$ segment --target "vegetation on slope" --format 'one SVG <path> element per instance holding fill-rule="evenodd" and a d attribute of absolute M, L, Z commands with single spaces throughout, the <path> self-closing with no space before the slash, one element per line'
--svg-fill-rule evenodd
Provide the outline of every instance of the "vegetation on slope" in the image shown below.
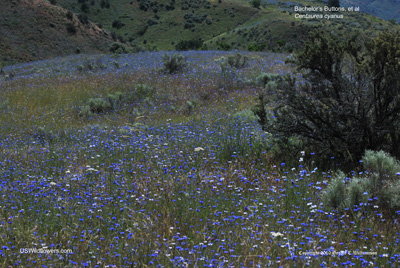
<path fill-rule="evenodd" d="M 0 34 L 1 38 L 0 47 L 0 66 L 17 62 L 26 62 L 41 59 L 58 57 L 78 53 L 98 53 L 106 51 L 113 40 L 105 31 L 89 21 L 86 21 L 71 12 L 58 6 L 51 5 L 49 2 L 41 0 L 23 0 L 19 1 L 5 0 L 0 11 Z"/>
<path fill-rule="evenodd" d="M 367 14 L 356 12 L 345 13 L 343 19 L 300 19 L 295 17 L 296 13 L 303 15 L 308 12 L 294 12 L 294 6 L 313 6 L 324 5 L 318 1 L 263 1 L 258 9 L 248 1 L 237 0 L 233 1 L 182 1 L 160 0 L 154 1 L 142 0 L 138 1 L 120 0 L 111 1 L 67 0 L 47 1 L 43 0 L 27 1 L 7 1 L 11 2 L 1 10 L 0 29 L 4 40 L 0 48 L 3 62 L 22 62 L 79 52 L 83 53 L 110 52 L 110 41 L 124 44 L 112 47 L 111 52 L 124 53 L 142 51 L 165 50 L 226 50 L 292 52 L 301 48 L 312 30 L 322 27 L 328 31 L 332 31 L 342 35 L 355 30 L 363 32 L 367 36 L 374 35 L 386 28 L 395 28 L 399 26 Z M 332 12 L 322 12 L 322 14 L 332 14 Z"/>

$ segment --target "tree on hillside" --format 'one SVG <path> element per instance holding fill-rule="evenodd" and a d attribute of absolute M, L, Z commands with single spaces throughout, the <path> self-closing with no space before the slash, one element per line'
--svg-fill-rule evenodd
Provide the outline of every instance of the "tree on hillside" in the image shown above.
<path fill-rule="evenodd" d="M 261 0 L 252 0 L 251 3 L 252 7 L 256 8 L 260 8 L 261 4 Z"/>
<path fill-rule="evenodd" d="M 329 0 L 328 2 L 328 6 L 333 7 L 340 7 L 340 1 L 338 0 Z"/>
<path fill-rule="evenodd" d="M 300 72 L 304 75 L 301 80 L 287 77 L 281 79 L 274 90 L 267 95 L 271 101 L 268 107 L 273 107 L 263 128 L 276 137 L 299 140 L 310 149 L 327 157 L 336 156 L 343 160 L 355 162 L 360 160 L 365 150 L 384 150 L 400 159 L 400 81 L 398 77 L 400 70 L 400 32 L 387 32 L 381 33 L 377 38 L 363 42 L 359 36 L 353 36 L 341 42 L 337 37 L 329 33 L 317 32 L 312 34 L 304 49 L 297 57 Z"/>

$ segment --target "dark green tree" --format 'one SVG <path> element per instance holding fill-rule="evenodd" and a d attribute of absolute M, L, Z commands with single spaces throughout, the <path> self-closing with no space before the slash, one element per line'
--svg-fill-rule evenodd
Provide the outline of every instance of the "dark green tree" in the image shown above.
<path fill-rule="evenodd" d="M 261 4 L 261 0 L 252 0 L 251 3 L 252 7 L 256 8 L 260 8 Z"/>
<path fill-rule="evenodd" d="M 287 77 L 279 81 L 276 90 L 269 92 L 271 101 L 268 106 L 274 107 L 269 117 L 263 128 L 277 136 L 285 138 L 295 138 L 302 141 L 304 145 L 326 157 L 335 156 L 345 161 L 358 162 L 366 149 L 373 150 L 385 150 L 400 159 L 400 81 L 399 77 L 400 69 L 400 32 L 383 32 L 376 38 L 372 40 L 363 40 L 360 36 L 354 35 L 341 42 L 336 36 L 329 33 L 316 32 L 312 34 L 304 49 L 297 57 L 300 72 L 304 75 L 301 80 Z"/>
<path fill-rule="evenodd" d="M 328 6 L 333 7 L 340 7 L 340 1 L 338 0 L 329 0 L 328 2 Z"/>

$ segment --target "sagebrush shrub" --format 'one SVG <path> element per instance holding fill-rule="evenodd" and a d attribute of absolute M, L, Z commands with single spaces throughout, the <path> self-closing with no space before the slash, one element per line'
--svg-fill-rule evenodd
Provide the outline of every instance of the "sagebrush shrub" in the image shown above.
<path fill-rule="evenodd" d="M 32 135 L 33 137 L 34 138 L 41 143 L 44 143 L 51 142 L 55 139 L 55 135 L 54 135 L 53 131 L 45 129 L 46 128 L 39 126 L 36 130 Z"/>
<path fill-rule="evenodd" d="M 334 209 L 340 210 L 344 207 L 346 198 L 345 193 L 345 175 L 343 172 L 339 171 L 338 173 L 331 182 L 326 189 L 323 194 L 322 199 L 325 205 L 326 205 Z"/>
<path fill-rule="evenodd" d="M 132 91 L 128 92 L 130 96 L 128 97 L 130 101 L 137 100 L 143 100 L 147 98 L 151 98 L 154 97 L 155 93 L 155 88 L 149 86 L 145 84 L 139 84 L 135 86 Z"/>
<path fill-rule="evenodd" d="M 350 208 L 358 207 L 361 203 L 365 204 L 369 202 L 368 201 L 370 197 L 370 185 L 369 178 L 364 178 L 356 179 L 358 178 L 353 178 L 350 182 L 347 188 L 347 202 L 346 206 Z"/>
<path fill-rule="evenodd" d="M 112 110 L 114 110 L 118 108 L 122 105 L 123 101 L 125 95 L 121 92 L 117 92 L 114 94 L 108 94 L 106 100 L 110 105 Z"/>
<path fill-rule="evenodd" d="M 262 87 L 267 87 L 265 86 L 269 83 L 267 82 L 274 82 L 278 81 L 281 77 L 279 74 L 265 73 L 261 73 L 256 79 L 257 84 L 261 86 Z"/>
<path fill-rule="evenodd" d="M 74 108 L 77 109 L 78 113 L 81 117 L 89 117 L 98 114 L 103 114 L 107 112 L 111 112 L 129 106 L 137 101 L 149 100 L 153 97 L 155 93 L 155 89 L 144 84 L 138 84 L 132 89 L 125 93 L 121 92 L 117 92 L 113 94 L 109 94 L 105 97 L 90 98 L 83 106 L 78 107 Z"/>
<path fill-rule="evenodd" d="M 400 172 L 400 165 L 399 161 L 394 158 L 387 153 L 381 150 L 379 151 L 366 150 L 364 155 L 362 159 L 363 165 L 365 169 L 369 169 L 375 176 L 382 178 L 391 179 L 395 178 L 397 173 Z"/>
<path fill-rule="evenodd" d="M 187 65 L 187 62 L 185 58 L 182 54 L 176 54 L 176 53 L 171 55 L 165 54 L 163 58 L 163 66 L 164 64 L 163 71 L 170 74 L 171 74 L 183 71 Z"/>
<path fill-rule="evenodd" d="M 120 54 L 128 53 L 129 51 L 126 45 L 122 43 L 118 42 L 114 42 L 110 45 L 109 50 L 111 53 Z"/>
<path fill-rule="evenodd" d="M 233 117 L 239 117 L 243 119 L 245 123 L 246 122 L 253 122 L 257 120 L 258 120 L 258 118 L 254 113 L 254 112 L 248 109 L 246 109 L 241 111 L 240 111 L 234 114 Z"/>
<path fill-rule="evenodd" d="M 322 198 L 323 202 L 328 207 L 342 211 L 345 208 L 353 209 L 357 207 L 362 203 L 368 209 L 375 209 L 377 205 L 387 216 L 394 216 L 400 209 L 400 180 L 394 179 L 399 169 L 399 164 L 397 160 L 388 154 L 382 151 L 373 151 L 367 150 L 364 155 L 363 160 L 364 166 L 370 170 L 361 178 L 353 177 L 347 185 L 344 182 L 345 175 L 340 171 L 330 183 L 327 188 L 323 193 Z"/>
<path fill-rule="evenodd" d="M 90 111 L 94 114 L 98 114 L 103 113 L 112 109 L 112 105 L 107 99 L 101 98 L 90 98 L 88 102 L 88 106 L 90 107 Z"/>
<path fill-rule="evenodd" d="M 238 53 L 238 54 L 233 55 L 229 55 L 226 59 L 226 62 L 230 67 L 238 69 L 243 68 L 248 66 L 248 60 L 249 60 L 247 56 L 244 56 Z"/>

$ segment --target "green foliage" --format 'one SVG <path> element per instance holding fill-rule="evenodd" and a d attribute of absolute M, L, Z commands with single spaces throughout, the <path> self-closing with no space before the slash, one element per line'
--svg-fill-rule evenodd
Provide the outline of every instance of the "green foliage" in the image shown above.
<path fill-rule="evenodd" d="M 100 2 L 100 6 L 102 9 L 106 8 L 110 8 L 110 5 L 109 0 L 101 0 Z"/>
<path fill-rule="evenodd" d="M 147 24 L 150 26 L 151 26 L 155 25 L 159 23 L 158 21 L 159 20 L 155 18 L 151 18 L 147 20 Z"/>
<path fill-rule="evenodd" d="M 396 212 L 400 210 L 400 181 L 394 181 L 396 182 L 387 183 L 380 191 L 377 196 L 378 198 L 378 206 L 384 210 L 388 216 L 396 217 L 397 218 L 398 217 Z"/>
<path fill-rule="evenodd" d="M 261 86 L 261 87 L 266 88 L 267 84 L 270 82 L 275 82 L 280 80 L 281 78 L 281 76 L 277 74 L 267 73 L 261 73 L 256 79 L 256 83 Z"/>
<path fill-rule="evenodd" d="M 80 8 L 82 12 L 87 13 L 88 13 L 90 9 L 88 4 L 84 3 L 80 6 L 82 7 Z"/>
<path fill-rule="evenodd" d="M 192 39 L 190 40 L 182 40 L 178 42 L 175 46 L 175 49 L 179 51 L 197 50 L 201 48 L 203 45 L 203 40 L 201 39 Z"/>
<path fill-rule="evenodd" d="M 261 4 L 261 0 L 251 0 L 251 2 L 250 2 L 252 7 L 256 8 L 260 8 Z"/>
<path fill-rule="evenodd" d="M 68 20 L 72 20 L 73 18 L 73 14 L 69 9 L 66 14 L 66 16 Z"/>
<path fill-rule="evenodd" d="M 77 109 L 79 116 L 84 117 L 90 117 L 99 114 L 103 114 L 109 112 L 115 111 L 124 107 L 128 107 L 137 101 L 149 100 L 153 97 L 155 93 L 155 89 L 148 86 L 144 84 L 138 84 L 131 90 L 125 93 L 117 92 L 113 94 L 109 94 L 105 97 L 90 98 L 85 105 L 81 106 Z"/>
<path fill-rule="evenodd" d="M 354 178 L 352 179 L 347 187 L 347 198 L 346 207 L 350 208 L 354 208 L 360 206 L 361 203 L 365 204 L 369 202 L 368 201 L 370 197 L 370 182 L 369 178 L 364 177 L 360 179 Z"/>
<path fill-rule="evenodd" d="M 266 131 L 268 130 L 267 125 L 267 105 L 268 101 L 267 96 L 271 93 L 276 91 L 277 85 L 277 81 L 279 81 L 283 78 L 278 74 L 266 73 L 261 73 L 256 79 L 256 84 L 264 88 L 264 90 L 259 94 L 256 105 L 252 108 L 252 112 L 256 115 L 258 123 L 261 125 L 263 130 Z"/>
<path fill-rule="evenodd" d="M 181 54 L 176 54 L 176 53 L 171 55 L 165 54 L 163 58 L 163 63 L 164 65 L 163 72 L 171 74 L 183 71 L 184 69 L 187 65 L 187 63 L 183 55 Z"/>
<path fill-rule="evenodd" d="M 101 114 L 108 111 L 112 110 L 113 106 L 112 105 L 107 99 L 101 98 L 92 98 L 88 100 L 88 105 L 92 114 Z"/>
<path fill-rule="evenodd" d="M 265 73 L 261 73 L 256 79 L 256 84 L 264 88 L 258 96 L 256 105 L 253 106 L 252 111 L 257 118 L 258 123 L 261 125 L 263 130 L 266 131 L 268 130 L 267 125 L 268 121 L 267 120 L 267 105 L 268 101 L 267 97 L 270 93 L 275 91 L 277 87 L 276 81 L 280 80 L 281 76 L 277 74 Z"/>
<path fill-rule="evenodd" d="M 284 63 L 287 64 L 296 64 L 297 62 L 296 63 L 296 58 L 292 55 L 290 55 L 286 57 Z"/>
<path fill-rule="evenodd" d="M 382 151 L 375 151 L 367 150 L 363 157 L 363 161 L 364 167 L 368 168 L 370 172 L 360 178 L 353 177 L 347 185 L 343 182 L 345 175 L 341 172 L 333 179 L 321 197 L 326 206 L 343 211 L 344 208 L 353 209 L 359 207 L 361 203 L 365 206 L 369 204 L 368 210 L 377 205 L 387 216 L 394 216 L 396 211 L 400 209 L 400 181 L 393 179 L 396 177 L 396 173 L 400 171 L 400 165 L 398 161 L 388 154 Z M 377 199 L 374 202 L 369 201 Z"/>
<path fill-rule="evenodd" d="M 311 150 L 320 152 L 322 160 L 329 160 L 333 154 L 338 160 L 348 163 L 357 163 L 365 150 L 384 150 L 400 158 L 400 81 L 397 77 L 400 72 L 400 33 L 385 32 L 372 40 L 363 41 L 357 36 L 351 36 L 342 41 L 337 37 L 329 33 L 315 32 L 301 53 L 296 56 L 303 78 L 297 82 L 294 77 L 287 76 L 277 82 L 277 88 L 271 92 L 270 104 L 273 120 L 268 120 L 265 128 L 275 135 L 279 135 L 287 138 L 297 136 Z"/>
<path fill-rule="evenodd" d="M 240 69 L 248 66 L 248 57 L 246 56 L 244 56 L 238 53 L 239 54 L 231 55 L 230 55 L 226 57 L 222 57 L 217 60 L 217 61 L 219 64 L 223 73 L 225 73 L 230 69 Z"/>
<path fill-rule="evenodd" d="M 120 54 L 128 53 L 129 50 L 128 49 L 125 44 L 118 42 L 114 42 L 110 45 L 109 50 L 111 53 Z"/>
<path fill-rule="evenodd" d="M 261 92 L 263 93 L 259 94 L 257 103 L 252 109 L 252 111 L 257 118 L 258 123 L 261 125 L 263 130 L 265 131 L 267 130 L 266 125 L 267 127 L 267 113 L 266 109 L 267 101 L 265 92 Z"/>
<path fill-rule="evenodd" d="M 66 29 L 69 34 L 71 35 L 75 35 L 76 33 L 76 29 L 73 23 L 67 23 L 66 25 Z"/>
<path fill-rule="evenodd" d="M 130 102 L 138 100 L 143 100 L 147 98 L 151 98 L 150 99 L 154 97 L 156 92 L 155 89 L 155 88 L 147 86 L 146 84 L 139 84 L 135 86 L 135 88 L 129 92 L 128 97 L 128 101 Z"/>
<path fill-rule="evenodd" d="M 114 110 L 120 107 L 122 104 L 124 98 L 124 94 L 120 92 L 116 92 L 115 94 L 108 94 L 106 98 L 106 100 L 110 105 L 112 110 Z"/>
<path fill-rule="evenodd" d="M 329 0 L 328 2 L 328 6 L 333 7 L 340 7 L 340 1 L 338 0 Z"/>
<path fill-rule="evenodd" d="M 112 27 L 117 29 L 121 29 L 124 25 L 125 27 L 125 24 L 119 20 L 114 20 L 112 23 Z"/>
<path fill-rule="evenodd" d="M 227 64 L 232 67 L 238 69 L 243 68 L 248 66 L 248 57 L 246 56 L 241 55 L 240 53 L 237 54 L 228 56 L 226 59 Z"/>
<path fill-rule="evenodd" d="M 77 66 L 76 68 L 78 72 L 82 73 L 91 72 L 95 72 L 101 70 L 103 70 L 107 68 L 107 65 L 103 62 L 101 57 L 96 58 L 98 59 L 90 59 L 86 60 L 83 64 Z"/>
<path fill-rule="evenodd" d="M 247 45 L 247 50 L 250 51 L 256 52 L 257 51 L 262 51 L 266 48 L 266 44 L 264 43 L 259 44 L 255 43 L 252 43 Z"/>
<path fill-rule="evenodd" d="M 387 153 L 381 150 L 379 151 L 366 150 L 362 160 L 364 168 L 370 170 L 374 175 L 383 179 L 384 178 L 390 180 L 395 178 L 397 173 L 400 172 L 400 165 L 399 161 L 394 158 Z"/>
<path fill-rule="evenodd" d="M 90 23 L 89 22 L 89 19 L 87 15 L 83 13 L 81 13 L 78 15 L 78 19 L 79 19 L 81 23 L 86 24 Z"/>
<path fill-rule="evenodd" d="M 194 110 L 194 109 L 200 105 L 199 101 L 196 99 L 191 99 L 186 102 L 186 109 L 189 114 L 191 114 Z"/>
<path fill-rule="evenodd" d="M 50 129 L 46 129 L 45 127 L 40 126 L 36 128 L 32 134 L 31 132 L 32 137 L 37 141 L 42 144 L 50 143 L 54 142 L 59 139 L 64 137 L 65 136 L 61 134 L 63 133 L 57 133 Z"/>
<path fill-rule="evenodd" d="M 139 9 L 143 11 L 147 11 L 149 9 L 150 5 L 149 1 L 147 0 L 139 0 Z"/>
<path fill-rule="evenodd" d="M 222 42 L 218 42 L 216 43 L 217 45 L 217 49 L 220 50 L 228 51 L 231 50 L 232 46 L 226 43 Z"/>
<path fill-rule="evenodd" d="M 9 103 L 9 101 L 7 100 L 3 100 L 1 101 L 0 102 L 0 112 L 2 112 L 6 111 L 10 108 Z"/>
<path fill-rule="evenodd" d="M 325 205 L 326 205 L 334 209 L 340 210 L 344 208 L 345 200 L 346 200 L 345 193 L 345 185 L 344 181 L 346 177 L 344 173 L 342 172 L 338 172 L 338 173 L 330 183 L 327 188 L 323 194 L 322 199 Z"/>
<path fill-rule="evenodd" d="M 277 43 L 277 45 L 280 47 L 284 47 L 286 43 L 286 41 L 281 39 L 282 40 L 278 40 Z"/>
<path fill-rule="evenodd" d="M 258 118 L 252 110 L 246 109 L 241 111 L 240 111 L 234 114 L 233 117 L 239 117 L 243 119 L 245 123 L 246 122 L 253 122 L 257 120 L 258 120 Z"/>

